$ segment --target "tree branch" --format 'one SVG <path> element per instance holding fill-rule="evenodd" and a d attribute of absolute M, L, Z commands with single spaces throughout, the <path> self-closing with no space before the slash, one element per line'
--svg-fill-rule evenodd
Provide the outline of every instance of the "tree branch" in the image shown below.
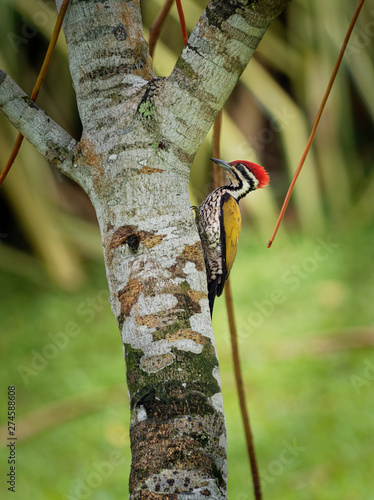
<path fill-rule="evenodd" d="M 18 131 L 22 133 L 24 136 L 41 154 L 45 158 L 64 174 L 79 183 L 83 188 L 87 189 L 87 180 L 81 166 L 87 165 L 82 159 L 82 155 L 77 159 L 76 155 L 79 147 L 77 141 L 53 120 L 27 96 L 27 95 L 4 71 L 0 69 L 0 110 L 5 115 Z"/>
<path fill-rule="evenodd" d="M 67 12 L 63 27 L 69 54 L 69 64 L 74 88 L 76 93 L 78 109 L 83 129 L 83 135 L 90 140 L 100 134 L 105 120 L 106 134 L 110 125 L 118 129 L 118 126 L 125 128 L 129 125 L 126 121 L 124 109 L 129 96 L 124 97 L 129 86 L 144 85 L 155 76 L 147 44 L 144 38 L 140 6 L 140 0 L 128 1 L 108 0 L 104 2 L 93 0 L 72 1 Z M 57 0 L 58 9 L 62 0 Z"/>
<path fill-rule="evenodd" d="M 233 0 L 229 2 L 222 0 L 211 0 L 194 29 L 169 78 L 165 79 L 163 89 L 160 93 L 161 102 L 168 96 L 173 95 L 165 111 L 170 114 L 166 122 L 168 129 L 181 131 L 177 144 L 185 153 L 194 154 L 212 125 L 215 118 L 235 86 L 241 74 L 247 65 L 268 27 L 290 0 Z"/>

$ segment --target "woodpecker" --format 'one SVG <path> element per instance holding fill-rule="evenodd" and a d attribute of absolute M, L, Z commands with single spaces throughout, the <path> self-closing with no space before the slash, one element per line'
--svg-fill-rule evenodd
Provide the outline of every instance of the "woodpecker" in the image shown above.
<path fill-rule="evenodd" d="M 195 220 L 202 244 L 207 274 L 209 307 L 212 314 L 215 297 L 222 294 L 225 282 L 229 275 L 236 255 L 238 240 L 241 228 L 241 217 L 239 207 L 239 200 L 255 189 L 267 186 L 269 182 L 269 175 L 263 167 L 254 163 L 246 161 L 235 161 L 228 163 L 218 159 L 210 158 L 213 162 L 225 169 L 230 183 L 217 188 L 204 200 L 196 211 L 196 216 Z"/>

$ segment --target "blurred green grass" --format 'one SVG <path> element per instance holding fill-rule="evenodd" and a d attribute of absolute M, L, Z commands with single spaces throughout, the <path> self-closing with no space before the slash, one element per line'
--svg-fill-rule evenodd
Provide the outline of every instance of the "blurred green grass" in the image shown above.
<path fill-rule="evenodd" d="M 239 332 L 239 343 L 246 388 L 265 497 L 289 500 L 317 499 L 342 500 L 369 499 L 374 483 L 372 472 L 372 400 L 374 373 L 372 342 L 374 328 L 372 305 L 374 300 L 372 250 L 374 242 L 374 231 L 293 238 L 291 244 L 277 244 L 270 250 L 252 238 L 250 228 L 244 226 L 237 258 L 231 277 Z M 1 409 L 1 435 L 6 437 L 6 394 L 8 384 L 17 386 L 17 492 L 14 498 L 62 499 L 83 498 L 115 500 L 126 497 L 130 462 L 128 430 L 129 414 L 125 382 L 125 371 L 120 336 L 105 295 L 107 288 L 104 270 L 101 265 L 91 264 L 86 267 L 87 283 L 78 293 L 68 293 L 46 282 L 43 287 L 1 271 L 1 302 L 0 323 L 2 327 L 0 369 L 2 384 Z M 228 432 L 229 478 L 229 498 L 243 500 L 252 498 L 248 463 L 234 380 L 224 302 L 221 297 L 215 304 L 214 326 L 220 363 Z M 76 336 L 70 338 L 56 351 L 45 347 L 73 322 Z M 23 367 L 31 367 L 36 352 L 44 356 L 47 365 L 31 374 Z M 2 446 L 0 460 L 2 478 L 7 471 L 7 450 Z M 322 241 L 336 245 L 330 253 L 316 252 Z M 315 255 L 328 257 L 317 262 Z M 288 280 L 301 273 L 303 278 Z M 275 296 L 280 303 L 271 303 Z"/>

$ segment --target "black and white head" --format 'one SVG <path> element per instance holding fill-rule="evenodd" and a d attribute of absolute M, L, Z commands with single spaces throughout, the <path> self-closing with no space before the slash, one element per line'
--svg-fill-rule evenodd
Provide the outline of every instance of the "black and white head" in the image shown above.
<path fill-rule="evenodd" d="M 269 175 L 263 167 L 255 163 L 242 160 L 237 160 L 229 163 L 218 159 L 211 158 L 212 161 L 223 168 L 224 168 L 231 183 L 227 187 L 231 194 L 238 200 L 245 196 L 250 191 L 267 186 L 270 180 Z"/>

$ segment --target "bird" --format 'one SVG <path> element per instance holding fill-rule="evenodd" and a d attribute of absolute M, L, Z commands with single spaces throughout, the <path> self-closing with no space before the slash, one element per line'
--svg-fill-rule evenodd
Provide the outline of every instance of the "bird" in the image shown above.
<path fill-rule="evenodd" d="M 237 250 L 239 236 L 241 229 L 241 217 L 239 207 L 239 201 L 250 192 L 268 185 L 270 178 L 266 170 L 260 165 L 248 161 L 240 160 L 233 161 L 229 163 L 219 159 L 209 158 L 215 163 L 220 166 L 226 171 L 229 183 L 216 189 L 208 195 L 199 207 L 195 207 L 195 221 L 202 245 L 207 275 L 208 297 L 210 312 L 212 316 L 215 297 L 221 295 L 226 281 L 231 271 Z"/>

